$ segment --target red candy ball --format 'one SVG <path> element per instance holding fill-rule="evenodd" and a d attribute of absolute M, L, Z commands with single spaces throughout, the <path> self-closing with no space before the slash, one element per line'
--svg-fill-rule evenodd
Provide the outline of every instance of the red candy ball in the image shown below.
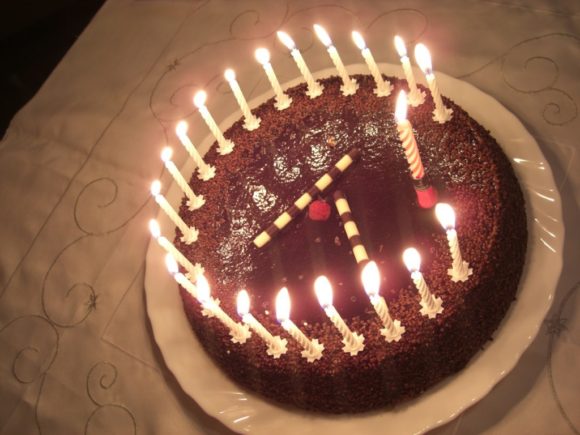
<path fill-rule="evenodd" d="M 330 205 L 325 201 L 321 199 L 312 202 L 309 206 L 308 215 L 311 220 L 318 221 L 326 221 L 330 217 L 331 209 Z"/>

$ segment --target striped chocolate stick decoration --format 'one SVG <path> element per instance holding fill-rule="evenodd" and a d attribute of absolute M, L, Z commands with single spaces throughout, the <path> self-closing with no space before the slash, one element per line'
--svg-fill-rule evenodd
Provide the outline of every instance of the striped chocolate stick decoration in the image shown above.
<path fill-rule="evenodd" d="M 352 217 L 351 209 L 346 198 L 342 192 L 337 190 L 334 194 L 334 199 L 337 210 L 343 223 L 344 229 L 349 240 L 356 261 L 361 267 L 365 265 L 369 262 L 369 258 L 365 248 L 363 246 L 358 228 Z"/>
<path fill-rule="evenodd" d="M 332 169 L 319 178 L 310 189 L 299 197 L 290 208 L 283 213 L 267 228 L 254 239 L 254 243 L 259 249 L 265 245 L 289 223 L 301 213 L 310 203 L 315 197 L 323 193 L 343 172 L 347 170 L 350 166 L 360 155 L 360 151 L 354 147 L 338 161 L 332 168 Z"/>

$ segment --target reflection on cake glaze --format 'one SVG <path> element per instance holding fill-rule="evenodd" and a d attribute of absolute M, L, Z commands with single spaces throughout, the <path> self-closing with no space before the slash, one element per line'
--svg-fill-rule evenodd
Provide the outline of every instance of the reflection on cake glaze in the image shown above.
<path fill-rule="evenodd" d="M 252 199 L 254 203 L 260 211 L 265 212 L 270 210 L 276 205 L 277 197 L 273 194 L 268 191 L 265 186 L 261 185 L 255 186 L 250 185 L 249 189 L 252 195 Z"/>
<path fill-rule="evenodd" d="M 283 155 L 279 155 L 274 158 L 273 162 L 273 166 L 278 182 L 289 183 L 296 180 L 300 174 L 300 168 L 297 166 L 290 166 L 288 163 L 288 159 Z"/>
<path fill-rule="evenodd" d="M 310 145 L 310 153 L 306 159 L 306 163 L 315 173 L 321 172 L 321 173 L 326 171 L 329 169 L 331 161 L 331 157 L 329 153 L 329 148 L 327 145 L 319 143 L 314 143 Z"/>

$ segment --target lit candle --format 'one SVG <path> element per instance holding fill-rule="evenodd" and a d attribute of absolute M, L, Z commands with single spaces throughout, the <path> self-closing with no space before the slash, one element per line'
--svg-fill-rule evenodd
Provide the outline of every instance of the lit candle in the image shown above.
<path fill-rule="evenodd" d="M 290 50 L 291 54 L 307 84 L 308 89 L 306 93 L 311 99 L 321 95 L 324 87 L 317 81 L 313 77 L 300 52 L 296 47 L 294 42 L 288 34 L 282 31 L 278 31 L 277 35 L 280 41 Z"/>
<path fill-rule="evenodd" d="M 198 298 L 198 292 L 196 286 L 188 279 L 184 275 L 179 272 L 177 263 L 175 259 L 171 253 L 166 253 L 165 260 L 166 266 L 169 272 L 174 278 L 178 284 L 182 287 L 193 297 L 197 300 Z"/>
<path fill-rule="evenodd" d="M 468 263 L 469 262 L 463 261 L 459 246 L 458 237 L 455 228 L 455 213 L 453 209 L 449 204 L 443 203 L 438 203 L 435 208 L 436 217 L 446 231 L 450 251 L 452 258 L 452 268 L 447 270 L 449 275 L 450 275 L 453 282 L 466 281 L 473 272 Z"/>
<path fill-rule="evenodd" d="M 426 46 L 420 43 L 415 46 L 415 58 L 418 64 L 425 75 L 435 106 L 433 113 L 433 119 L 440 123 L 444 123 L 452 118 L 452 109 L 445 107 L 440 94 L 432 68 L 431 56 Z"/>
<path fill-rule="evenodd" d="M 278 336 L 274 336 L 267 331 L 263 325 L 257 321 L 249 311 L 250 309 L 250 301 L 249 296 L 246 290 L 242 290 L 238 293 L 237 300 L 237 310 L 244 323 L 248 325 L 267 345 L 267 354 L 276 359 L 280 357 L 283 354 L 287 352 L 287 340 Z"/>
<path fill-rule="evenodd" d="M 170 147 L 165 147 L 162 151 L 161 158 L 164 163 L 166 168 L 188 199 L 187 203 L 189 210 L 192 211 L 201 207 L 205 202 L 203 195 L 195 195 L 195 194 L 179 170 L 171 159 L 173 151 Z"/>
<path fill-rule="evenodd" d="M 423 208 L 431 208 L 436 204 L 437 198 L 437 192 L 435 188 L 428 183 L 424 176 L 424 170 L 410 121 L 407 118 L 407 100 L 405 91 L 400 91 L 396 104 L 395 117 L 400 140 L 406 156 L 417 197 L 419 205 Z"/>
<path fill-rule="evenodd" d="M 149 220 L 149 228 L 152 236 L 164 250 L 174 258 L 183 268 L 187 270 L 187 275 L 189 279 L 197 279 L 198 275 L 203 273 L 204 271 L 203 267 L 198 263 L 194 265 L 165 237 L 161 235 L 161 231 L 158 223 L 155 219 Z"/>
<path fill-rule="evenodd" d="M 194 95 L 193 102 L 198 109 L 202 117 L 211 131 L 212 135 L 216 138 L 218 145 L 218 151 L 220 155 L 226 155 L 232 152 L 235 144 L 230 140 L 226 139 L 215 121 L 206 106 L 207 94 L 205 91 L 201 90 Z"/>
<path fill-rule="evenodd" d="M 421 314 L 430 318 L 430 319 L 434 318 L 439 314 L 443 312 L 442 300 L 438 297 L 436 297 L 430 292 L 422 274 L 419 269 L 420 269 L 421 258 L 419 252 L 414 248 L 407 248 L 403 254 L 403 260 L 406 266 L 411 273 L 411 277 L 421 297 Z"/>
<path fill-rule="evenodd" d="M 188 152 L 191 157 L 198 168 L 199 173 L 198 178 L 204 181 L 207 181 L 215 176 L 215 167 L 212 166 L 205 163 L 201 156 L 194 145 L 192 143 L 187 134 L 188 126 L 185 121 L 180 121 L 176 127 L 176 134 L 182 144 Z"/>
<path fill-rule="evenodd" d="M 342 343 L 344 344 L 343 351 L 353 356 L 364 350 L 364 336 L 363 336 L 351 331 L 332 304 L 333 300 L 333 292 L 332 287 L 328 279 L 324 276 L 319 276 L 315 281 L 314 285 L 316 294 L 319 302 L 328 317 L 334 325 L 339 331 L 343 337 Z"/>
<path fill-rule="evenodd" d="M 347 72 L 345 67 L 336 49 L 332 43 L 331 38 L 323 27 L 315 23 L 314 28 L 315 32 L 320 41 L 324 44 L 342 80 L 343 84 L 341 87 L 342 94 L 346 96 L 355 94 L 358 88 L 358 85 L 355 79 L 351 79 Z"/>
<path fill-rule="evenodd" d="M 399 320 L 392 320 L 385 299 L 379 295 L 380 283 L 380 274 L 377 266 L 375 262 L 371 260 L 364 268 L 361 274 L 361 278 L 363 285 L 365 291 L 369 297 L 372 304 L 384 327 L 381 329 L 381 333 L 385 338 L 387 342 L 399 341 L 405 331 L 405 327 L 401 325 Z"/>
<path fill-rule="evenodd" d="M 240 107 L 245 119 L 244 122 L 244 128 L 249 131 L 255 130 L 259 127 L 261 120 L 257 117 L 253 115 L 246 100 L 236 79 L 235 72 L 231 69 L 227 69 L 224 73 L 224 77 L 228 82 L 237 102 Z"/>
<path fill-rule="evenodd" d="M 404 72 L 409 88 L 409 103 L 414 107 L 421 105 L 425 99 L 425 93 L 417 87 L 413 72 L 407 52 L 405 44 L 403 40 L 400 36 L 396 35 L 394 38 L 394 43 L 402 64 Z"/>
<path fill-rule="evenodd" d="M 168 216 L 175 225 L 181 230 L 182 234 L 181 241 L 187 244 L 190 244 L 196 241 L 198 237 L 198 230 L 193 227 L 189 227 L 181 218 L 161 193 L 161 184 L 159 180 L 155 180 L 151 185 L 151 194 L 154 196 L 155 200 L 160 207 Z"/>
<path fill-rule="evenodd" d="M 397 124 L 397 128 L 403 149 L 408 162 L 410 171 L 413 179 L 418 180 L 424 178 L 424 170 L 410 121 L 407 118 L 407 99 L 405 91 L 401 91 L 397 99 L 396 104 L 395 117 Z"/>
<path fill-rule="evenodd" d="M 270 54 L 268 50 L 264 48 L 258 48 L 255 52 L 255 56 L 258 62 L 262 65 L 270 83 L 275 93 L 275 97 L 276 101 L 275 106 L 280 111 L 285 109 L 289 107 L 292 101 L 292 100 L 288 95 L 284 93 L 276 76 L 270 62 Z"/>
<path fill-rule="evenodd" d="M 393 88 L 389 81 L 384 80 L 374 59 L 361 34 L 356 31 L 352 31 L 352 37 L 355 44 L 361 51 L 363 57 L 373 77 L 376 84 L 374 91 L 375 94 L 380 97 L 390 95 L 391 91 Z"/>
<path fill-rule="evenodd" d="M 236 322 L 228 315 L 227 315 L 219 305 L 219 300 L 213 299 L 210 295 L 211 290 L 208 282 L 204 275 L 202 274 L 198 276 L 196 284 L 197 290 L 197 298 L 204 308 L 205 314 L 209 317 L 215 317 L 230 330 L 231 342 L 244 344 L 251 335 L 248 325 L 243 324 Z"/>
<path fill-rule="evenodd" d="M 276 317 L 283 327 L 291 336 L 295 340 L 305 349 L 301 353 L 302 357 L 306 358 L 309 363 L 311 363 L 321 358 L 324 349 L 324 345 L 320 344 L 317 339 L 309 340 L 290 319 L 290 298 L 286 286 L 279 291 L 276 300 Z"/>

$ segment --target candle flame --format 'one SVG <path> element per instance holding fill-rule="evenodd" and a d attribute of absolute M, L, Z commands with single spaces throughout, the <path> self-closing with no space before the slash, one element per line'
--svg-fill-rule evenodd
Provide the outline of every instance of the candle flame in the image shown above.
<path fill-rule="evenodd" d="M 403 260 L 406 266 L 410 272 L 414 272 L 419 271 L 421 263 L 421 257 L 418 251 L 414 248 L 407 248 L 403 254 Z"/>
<path fill-rule="evenodd" d="M 166 162 L 170 161 L 173 153 L 173 151 L 171 147 L 164 147 L 161 153 L 161 158 L 163 162 Z"/>
<path fill-rule="evenodd" d="M 149 222 L 149 229 L 152 236 L 152 237 L 156 239 L 160 237 L 161 233 L 160 227 L 158 221 L 152 218 Z"/>
<path fill-rule="evenodd" d="M 378 296 L 380 287 L 380 273 L 377 264 L 373 261 L 369 261 L 363 269 L 361 274 L 361 278 L 363 285 L 365 291 L 370 298 Z"/>
<path fill-rule="evenodd" d="M 435 213 L 437 218 L 445 230 L 449 230 L 455 228 L 455 220 L 456 218 L 454 210 L 449 204 L 445 203 L 438 203 L 435 208 Z"/>
<path fill-rule="evenodd" d="M 423 73 L 428 75 L 432 73 L 432 65 L 431 56 L 429 51 L 425 45 L 420 43 L 415 46 L 415 57 L 416 61 L 423 72 Z"/>
<path fill-rule="evenodd" d="M 296 48 L 296 46 L 293 40 L 287 33 L 282 31 L 277 31 L 277 35 L 280 41 L 290 50 L 292 50 Z"/>
<path fill-rule="evenodd" d="M 291 303 L 288 290 L 285 286 L 279 292 L 276 298 L 276 316 L 279 322 L 281 323 L 290 319 L 290 311 Z"/>
<path fill-rule="evenodd" d="M 156 180 L 152 182 L 151 187 L 151 194 L 154 196 L 156 196 L 160 194 L 161 190 L 161 182 L 158 180 Z"/>
<path fill-rule="evenodd" d="M 394 38 L 394 44 L 396 49 L 398 53 L 401 58 L 407 56 L 407 50 L 403 38 L 398 35 L 397 34 Z"/>
<path fill-rule="evenodd" d="M 332 306 L 333 300 L 333 290 L 330 282 L 327 277 L 322 275 L 317 278 L 314 283 L 315 291 L 316 295 L 321 306 L 325 308 Z"/>
<path fill-rule="evenodd" d="M 174 275 L 178 273 L 179 269 L 178 270 L 178 265 L 176 261 L 172 255 L 168 253 L 165 257 L 165 262 L 167 269 L 171 275 Z"/>
<path fill-rule="evenodd" d="M 205 303 L 209 302 L 210 298 L 210 292 L 211 292 L 209 284 L 207 280 L 203 274 L 199 274 L 196 281 L 197 293 L 197 298 L 201 303 Z"/>
<path fill-rule="evenodd" d="M 400 91 L 396 103 L 395 115 L 395 119 L 399 122 L 406 120 L 407 116 L 407 107 L 408 109 L 406 92 L 404 91 Z"/>
<path fill-rule="evenodd" d="M 238 314 L 242 317 L 249 313 L 250 307 L 250 301 L 248 293 L 244 288 L 243 290 L 242 290 L 238 293 L 237 298 L 237 310 Z"/>
<path fill-rule="evenodd" d="M 207 99 L 207 94 L 205 91 L 201 90 L 194 95 L 193 102 L 194 104 L 198 109 L 204 106 Z"/>
<path fill-rule="evenodd" d="M 366 48 L 366 44 L 364 39 L 361 34 L 357 31 L 353 31 L 352 33 L 352 37 L 355 44 L 360 50 L 362 50 Z"/>
<path fill-rule="evenodd" d="M 185 136 L 187 133 L 188 129 L 188 125 L 186 121 L 182 120 L 176 125 L 175 131 L 178 137 Z"/>
<path fill-rule="evenodd" d="M 224 76 L 227 81 L 230 82 L 234 81 L 236 79 L 236 75 L 233 69 L 226 69 L 224 72 Z"/>
<path fill-rule="evenodd" d="M 322 43 L 327 47 L 331 46 L 332 45 L 332 41 L 329 35 L 325 29 L 321 26 L 318 24 L 314 24 L 313 28 L 317 36 Z"/>
<path fill-rule="evenodd" d="M 255 57 L 258 62 L 263 65 L 269 63 L 270 59 L 270 52 L 265 48 L 257 48 L 255 52 Z"/>

